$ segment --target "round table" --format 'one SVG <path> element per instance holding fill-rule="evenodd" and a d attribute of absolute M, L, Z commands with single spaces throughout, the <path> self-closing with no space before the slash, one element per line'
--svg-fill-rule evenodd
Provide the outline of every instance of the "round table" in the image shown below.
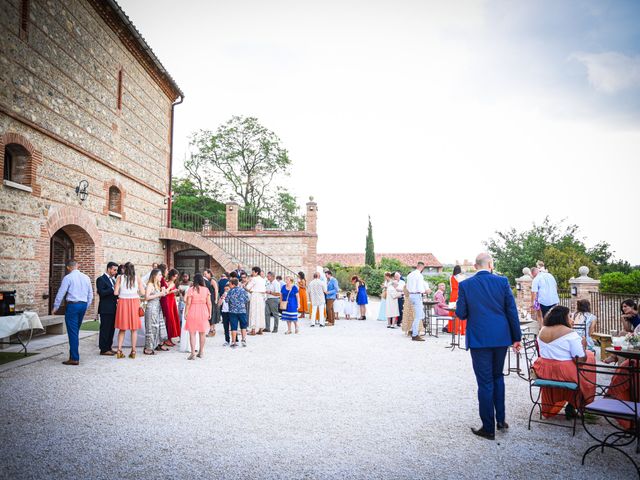
<path fill-rule="evenodd" d="M 449 348 L 453 351 L 456 347 L 460 349 L 462 348 L 460 344 L 461 336 L 459 325 L 460 320 L 455 314 L 456 308 L 447 307 L 446 310 L 454 314 L 451 318 L 453 322 L 453 329 L 451 333 L 451 344 L 444 348 Z"/>
<path fill-rule="evenodd" d="M 612 347 L 605 348 L 606 352 L 607 352 L 623 358 L 631 359 L 640 360 L 640 350 L 634 350 L 636 349 L 628 350 L 623 349 L 621 350 L 616 350 Z"/>

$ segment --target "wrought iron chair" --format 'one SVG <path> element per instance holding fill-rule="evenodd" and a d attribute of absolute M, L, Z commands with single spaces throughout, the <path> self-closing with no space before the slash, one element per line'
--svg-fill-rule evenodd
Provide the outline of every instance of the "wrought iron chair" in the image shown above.
<path fill-rule="evenodd" d="M 527 379 L 529 383 L 529 391 L 531 400 L 533 405 L 530 411 L 528 422 L 528 429 L 531 430 L 531 423 L 536 423 L 572 429 L 572 436 L 575 436 L 577 420 L 577 415 L 574 415 L 572 424 L 568 425 L 550 421 L 543 420 L 542 410 L 544 406 L 553 406 L 542 402 L 542 388 L 554 388 L 572 391 L 574 400 L 573 405 L 577 405 L 577 395 L 579 391 L 577 383 L 552 380 L 540 378 L 536 375 L 533 369 L 533 365 L 539 354 L 536 334 L 532 333 L 526 333 L 522 335 L 522 343 L 524 350 L 527 368 Z M 538 419 L 534 418 L 534 412 L 538 409 Z"/>
<path fill-rule="evenodd" d="M 606 418 L 607 423 L 615 430 L 602 438 L 599 438 L 583 419 L 582 424 L 588 435 L 598 442 L 587 449 L 582 458 L 583 466 L 587 456 L 600 448 L 603 453 L 605 448 L 613 449 L 623 454 L 634 466 L 640 478 L 640 469 L 634 460 L 622 447 L 628 446 L 635 443 L 635 454 L 640 453 L 640 406 L 638 402 L 640 394 L 639 388 L 640 366 L 637 360 L 630 360 L 628 364 L 624 366 L 593 364 L 578 361 L 578 383 L 595 386 L 595 394 L 593 398 L 586 399 L 584 412 Z M 623 400 L 610 396 L 612 389 L 628 391 L 630 400 Z M 628 426 L 621 425 L 619 421 L 628 422 Z M 595 373 L 595 380 L 591 379 Z"/>

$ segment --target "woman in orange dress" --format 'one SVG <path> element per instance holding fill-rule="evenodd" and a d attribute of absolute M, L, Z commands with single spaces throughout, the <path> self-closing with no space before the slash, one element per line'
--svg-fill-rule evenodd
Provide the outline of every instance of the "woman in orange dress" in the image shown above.
<path fill-rule="evenodd" d="M 204 277 L 199 273 L 194 276 L 193 284 L 187 291 L 185 296 L 186 300 L 185 310 L 184 314 L 185 318 L 185 329 L 189 332 L 191 352 L 187 360 L 192 360 L 196 358 L 196 333 L 199 333 L 199 350 L 197 354 L 197 358 L 202 358 L 204 354 L 204 348 L 206 339 L 206 335 L 210 328 L 209 321 L 211 317 L 212 306 L 210 293 L 204 282 Z"/>
<path fill-rule="evenodd" d="M 140 297 L 145 295 L 145 291 L 140 277 L 136 275 L 134 266 L 131 262 L 127 262 L 124 266 L 124 273 L 118 276 L 114 289 L 114 294 L 119 297 L 116 311 L 115 324 L 115 328 L 119 330 L 118 335 L 118 346 L 116 356 L 119 359 L 124 358 L 122 347 L 127 329 L 131 331 L 131 350 L 129 358 L 135 359 L 136 356 L 137 330 L 141 329 L 142 324 L 140 312 Z"/>
<path fill-rule="evenodd" d="M 299 308 L 298 310 L 300 314 L 299 318 L 305 318 L 305 314 L 308 312 L 308 308 L 307 291 L 306 289 L 307 285 L 304 272 L 300 271 L 298 274 L 298 286 L 300 302 Z"/>
<path fill-rule="evenodd" d="M 554 306 L 544 319 L 544 325 L 538 336 L 538 342 L 539 356 L 534 363 L 533 368 L 538 378 L 563 382 L 578 383 L 578 374 L 575 359 L 595 365 L 595 357 L 593 352 L 586 350 L 586 340 L 571 328 L 569 316 L 570 310 L 563 306 Z M 564 407 L 567 418 L 572 418 L 581 407 L 595 396 L 595 372 L 586 374 L 588 381 L 580 382 L 580 391 L 566 389 L 542 387 L 541 398 L 542 415 L 547 418 L 557 415 Z"/>
<path fill-rule="evenodd" d="M 461 269 L 460 265 L 455 265 L 453 271 L 452 275 L 450 278 L 450 295 L 449 302 L 457 302 L 459 289 L 459 277 L 461 273 Z M 457 322 L 454 320 L 450 320 L 448 323 L 448 333 L 459 333 L 464 336 L 466 332 L 466 320 L 457 319 Z M 455 318 L 455 312 L 450 311 L 448 315 Z M 455 332 L 453 331 L 456 325 L 457 324 L 457 331 Z"/>

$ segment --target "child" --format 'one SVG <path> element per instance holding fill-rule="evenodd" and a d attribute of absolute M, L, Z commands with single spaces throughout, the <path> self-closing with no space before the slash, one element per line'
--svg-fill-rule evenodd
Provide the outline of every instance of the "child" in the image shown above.
<path fill-rule="evenodd" d="M 345 309 L 345 313 L 346 319 L 350 320 L 350 319 L 358 317 L 358 307 L 355 300 L 355 295 L 351 291 L 347 293 Z"/>
<path fill-rule="evenodd" d="M 340 319 L 340 315 L 341 313 L 345 314 L 345 309 L 346 303 L 345 299 L 338 294 L 335 301 L 333 306 L 334 310 L 335 319 L 338 320 Z"/>

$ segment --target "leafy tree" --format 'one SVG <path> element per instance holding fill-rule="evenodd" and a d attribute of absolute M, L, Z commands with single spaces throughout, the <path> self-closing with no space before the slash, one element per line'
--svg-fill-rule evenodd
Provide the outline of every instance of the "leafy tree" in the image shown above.
<path fill-rule="evenodd" d="M 407 265 L 396 259 L 389 258 L 383 257 L 380 262 L 379 267 L 381 270 L 390 272 L 392 273 L 397 271 L 404 275 L 409 274 L 407 273 L 411 271 L 411 267 Z"/>
<path fill-rule="evenodd" d="M 368 230 L 366 238 L 365 259 L 365 264 L 371 267 L 371 268 L 375 268 L 376 264 L 375 258 L 374 245 L 372 229 L 371 219 L 369 215 L 368 224 Z"/>
<path fill-rule="evenodd" d="M 490 254 L 494 257 L 497 270 L 509 278 L 511 284 L 520 276 L 523 268 L 534 266 L 537 260 L 543 260 L 555 275 L 554 268 L 563 268 L 562 261 L 572 262 L 570 268 L 574 267 L 574 262 L 581 260 L 592 270 L 593 275 L 597 275 L 600 266 L 609 262 L 612 257 L 609 244 L 602 242 L 590 249 L 586 247 L 583 241 L 578 235 L 578 225 L 566 224 L 563 220 L 555 225 L 547 216 L 540 225 L 534 224 L 530 229 L 520 232 L 513 228 L 505 232 L 496 232 L 496 237 L 490 239 L 485 243 Z M 556 248 L 547 252 L 551 255 L 552 263 L 545 256 L 545 251 L 550 247 Z M 567 278 L 577 275 L 577 266 Z M 562 283 L 563 288 L 567 285 Z"/>
<path fill-rule="evenodd" d="M 590 270 L 590 276 L 598 276 L 598 271 L 597 266 L 587 254 L 574 247 L 568 246 L 561 247 L 549 246 L 543 252 L 541 259 L 544 259 L 546 268 L 553 274 L 560 289 L 569 289 L 568 281 L 572 277 L 577 277 L 580 266 L 587 266 Z"/>
<path fill-rule="evenodd" d="M 176 228 L 191 230 L 198 230 L 202 227 L 201 223 L 205 218 L 224 227 L 225 223 L 225 205 L 207 196 L 202 194 L 199 186 L 195 184 L 190 178 L 172 180 L 172 190 L 174 197 L 172 204 L 172 225 Z"/>
<path fill-rule="evenodd" d="M 240 198 L 244 206 L 250 206 L 259 211 L 265 206 L 265 201 L 273 195 L 272 182 L 276 177 L 289 175 L 287 168 L 292 164 L 287 151 L 282 147 L 280 139 L 274 133 L 263 126 L 253 117 L 233 116 L 229 121 L 219 127 L 215 133 L 207 130 L 199 130 L 192 135 L 191 144 L 196 150 L 190 160 L 186 162 L 185 167 L 190 174 L 201 179 L 202 188 L 214 189 L 223 195 L 236 196 Z"/>

